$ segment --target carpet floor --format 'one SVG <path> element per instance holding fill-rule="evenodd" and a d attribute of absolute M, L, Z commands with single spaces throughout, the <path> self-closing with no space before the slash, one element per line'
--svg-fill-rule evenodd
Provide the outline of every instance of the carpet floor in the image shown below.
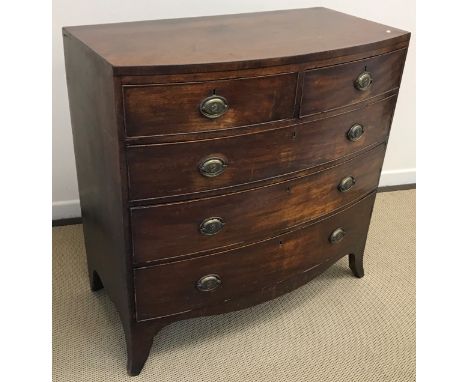
<path fill-rule="evenodd" d="M 365 276 L 361 280 L 353 277 L 344 258 L 306 285 L 274 300 L 248 309 L 223 315 L 192 319 L 175 323 L 163 329 L 156 337 L 147 364 L 138 377 L 127 377 L 125 346 L 123 331 L 116 312 L 104 290 L 94 293 L 89 290 L 82 227 L 78 225 L 53 228 L 53 378 L 55 382 L 88 381 L 153 381 L 164 382 L 213 381 L 228 382 L 232 381 L 273 382 L 279 381 L 362 382 L 415 381 L 415 190 L 378 193 L 364 258 Z"/>

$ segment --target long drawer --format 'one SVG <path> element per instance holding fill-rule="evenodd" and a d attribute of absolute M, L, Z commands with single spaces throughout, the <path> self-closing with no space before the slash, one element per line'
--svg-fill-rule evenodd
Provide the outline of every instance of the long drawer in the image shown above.
<path fill-rule="evenodd" d="M 181 313 L 185 313 L 192 310 L 216 305 L 250 293 L 257 293 L 263 289 L 271 287 L 290 278 L 313 269 L 329 259 L 334 260 L 338 257 L 353 253 L 361 253 L 364 249 L 375 193 L 373 193 L 358 203 L 328 218 L 304 228 L 235 250 L 221 253 L 134 270 L 136 309 L 138 321 Z"/>
<path fill-rule="evenodd" d="M 297 73 L 282 74 L 258 77 L 186 83 L 135 85 L 127 85 L 123 87 L 123 92 L 126 134 L 131 137 L 140 136 L 189 133 L 218 130 L 279 120 L 288 119 L 293 117 L 296 94 L 297 80 Z"/>
<path fill-rule="evenodd" d="M 405 61 L 406 49 L 402 49 L 394 52 L 354 62 L 307 71 L 304 76 L 303 93 L 300 111 L 301 117 L 322 112 L 357 103 L 399 87 Z"/>
<path fill-rule="evenodd" d="M 368 152 L 339 165 L 317 173 L 272 185 L 246 191 L 192 201 L 131 208 L 131 219 L 134 262 L 137 264 L 242 244 L 260 238 L 264 238 L 317 218 L 333 211 L 362 197 L 377 187 L 385 150 L 384 144 Z"/>
<path fill-rule="evenodd" d="M 356 110 L 333 117 L 267 132 L 217 139 L 170 144 L 162 144 L 128 147 L 127 154 L 129 177 L 129 195 L 132 200 L 159 198 L 176 195 L 183 195 L 237 186 L 279 176 L 313 167 L 357 152 L 385 140 L 389 132 L 396 96 L 392 96 L 386 99 Z M 214 176 L 203 172 L 203 166 L 215 160 L 219 164 L 221 173 Z"/>

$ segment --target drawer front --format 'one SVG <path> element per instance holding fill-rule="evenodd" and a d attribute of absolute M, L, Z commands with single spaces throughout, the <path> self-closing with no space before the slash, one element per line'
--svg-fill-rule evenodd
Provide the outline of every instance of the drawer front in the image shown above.
<path fill-rule="evenodd" d="M 278 120 L 289 119 L 293 117 L 296 93 L 297 79 L 297 73 L 290 73 L 281 75 L 192 83 L 133 86 L 123 86 L 126 134 L 131 137 L 157 135 L 191 133 L 218 130 Z"/>
<path fill-rule="evenodd" d="M 364 249 L 375 194 L 371 194 L 360 202 L 337 214 L 307 227 L 232 251 L 140 269 L 134 269 L 137 321 L 186 312 L 200 308 L 214 306 L 247 294 L 261 293 L 262 289 L 268 288 L 313 269 L 325 261 L 352 253 L 358 253 Z M 330 240 L 331 233 L 340 228 L 345 232 L 343 239 L 332 244 Z"/>
<path fill-rule="evenodd" d="M 362 197 L 377 188 L 386 145 L 381 145 L 371 151 L 339 165 L 314 174 L 251 190 L 215 197 L 148 207 L 131 208 L 131 219 L 133 243 L 134 262 L 138 264 L 160 259 L 169 258 L 236 245 L 264 238 L 332 212 L 337 209 Z M 342 180 L 344 185 L 353 187 L 345 191 L 338 189 Z M 353 185 L 349 176 L 355 180 Z"/>
<path fill-rule="evenodd" d="M 129 197 L 133 200 L 181 195 L 226 188 L 262 180 L 313 167 L 362 150 L 367 146 L 373 145 L 385 140 L 389 132 L 396 96 L 387 99 L 357 110 L 337 116 L 321 120 L 266 132 L 227 138 L 182 143 L 139 146 L 128 147 L 127 156 L 129 176 Z M 223 162 L 219 174 L 205 174 L 202 167 L 214 159 Z M 360 136 L 352 136 L 357 124 L 362 125 L 364 133 Z"/>
<path fill-rule="evenodd" d="M 406 53 L 406 49 L 372 58 L 345 64 L 307 71 L 304 76 L 303 95 L 300 110 L 300 115 L 305 116 L 327 111 L 359 102 L 399 87 L 400 81 L 402 75 Z M 369 75 L 371 79 L 369 87 L 365 87 L 368 83 Z M 360 78 L 362 86 L 357 85 Z"/>

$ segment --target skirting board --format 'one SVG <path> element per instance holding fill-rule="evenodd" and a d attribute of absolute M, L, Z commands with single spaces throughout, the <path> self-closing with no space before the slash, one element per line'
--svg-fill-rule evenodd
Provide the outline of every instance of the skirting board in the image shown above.
<path fill-rule="evenodd" d="M 405 169 L 403 170 L 398 170 L 384 171 L 382 172 L 379 184 L 379 189 L 382 188 L 382 191 L 386 190 L 393 190 L 413 188 L 416 182 L 416 169 Z M 53 225 L 78 224 L 80 221 L 81 212 L 80 207 L 79 200 L 71 200 L 67 201 L 52 202 L 52 209 Z"/>
<path fill-rule="evenodd" d="M 410 169 L 392 170 L 382 171 L 379 184 L 379 187 L 395 186 L 399 185 L 412 184 L 416 184 L 416 168 L 408 168 Z"/>
<path fill-rule="evenodd" d="M 81 217 L 80 203 L 78 199 L 74 200 L 62 201 L 52 202 L 52 215 L 53 221 L 64 219 L 71 219 Z"/>

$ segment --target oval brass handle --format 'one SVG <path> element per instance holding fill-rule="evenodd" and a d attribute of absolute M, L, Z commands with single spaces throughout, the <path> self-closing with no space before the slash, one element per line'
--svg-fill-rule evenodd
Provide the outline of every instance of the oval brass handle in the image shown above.
<path fill-rule="evenodd" d="M 346 233 L 343 228 L 336 228 L 331 234 L 329 238 L 330 243 L 335 244 L 341 241 L 344 237 Z"/>
<path fill-rule="evenodd" d="M 201 234 L 208 236 L 211 236 L 216 234 L 220 232 L 223 228 L 225 224 L 222 218 L 216 217 L 211 217 L 206 219 L 200 224 L 200 225 L 199 229 Z"/>
<path fill-rule="evenodd" d="M 338 188 L 340 192 L 345 192 L 349 190 L 354 186 L 356 182 L 354 177 L 350 176 L 346 176 L 348 177 L 343 178 L 340 183 L 339 182 Z"/>
<path fill-rule="evenodd" d="M 218 95 L 213 95 L 206 98 L 200 103 L 200 112 L 206 117 L 212 119 L 217 118 L 221 116 L 228 110 L 228 106 L 226 98 Z"/>
<path fill-rule="evenodd" d="M 364 133 L 364 127 L 360 124 L 355 124 L 348 130 L 347 137 L 350 141 L 357 141 L 361 138 Z"/>
<path fill-rule="evenodd" d="M 369 89 L 373 81 L 371 73 L 366 71 L 364 71 L 354 80 L 354 85 L 356 89 L 361 91 L 365 91 Z"/>
<path fill-rule="evenodd" d="M 217 289 L 221 284 L 221 278 L 216 274 L 211 274 L 202 277 L 198 280 L 196 286 L 199 291 L 204 292 L 208 292 Z"/>
<path fill-rule="evenodd" d="M 201 162 L 199 166 L 199 170 L 202 175 L 206 177 L 215 177 L 222 174 L 227 166 L 225 162 L 222 158 L 214 157 L 210 157 Z"/>

